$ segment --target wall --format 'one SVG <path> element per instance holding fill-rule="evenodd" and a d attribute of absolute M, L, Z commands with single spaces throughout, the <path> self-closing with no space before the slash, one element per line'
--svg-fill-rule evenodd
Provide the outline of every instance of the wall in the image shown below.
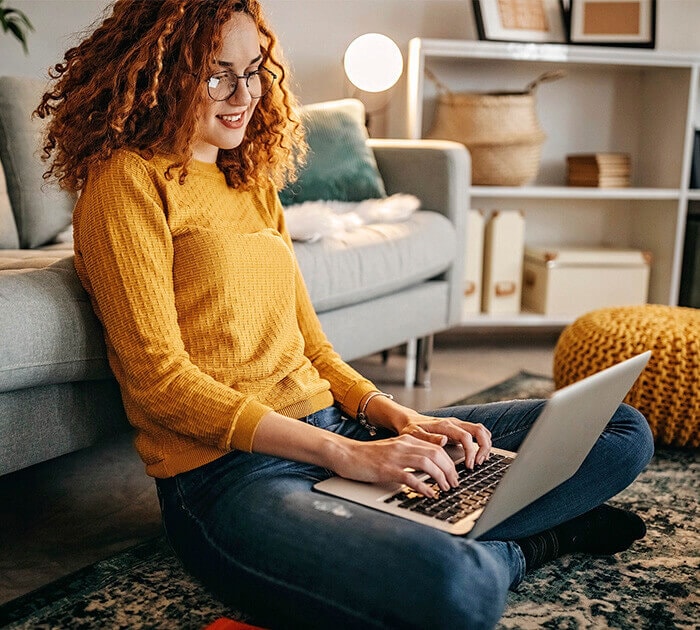
<path fill-rule="evenodd" d="M 443 38 L 476 39 L 470 0 L 263 0 L 267 15 L 279 37 L 292 68 L 296 92 L 303 103 L 349 96 L 352 92 L 344 77 L 341 61 L 345 48 L 354 38 L 366 32 L 377 31 L 391 36 L 405 52 L 409 38 L 417 36 Z M 22 10 L 29 16 L 37 30 L 29 38 L 30 55 L 25 56 L 20 45 L 6 35 L 0 34 L 0 75 L 9 74 L 45 77 L 48 67 L 62 59 L 63 52 L 77 41 L 76 35 L 100 17 L 109 1 L 105 0 L 7 0 L 7 4 Z M 700 38 L 697 33 L 700 22 L 700 0 L 658 0 L 657 29 L 657 49 L 700 53 Z M 403 83 L 395 88 L 394 99 L 402 94 Z M 372 108 L 383 103 L 368 101 L 368 106 Z"/>

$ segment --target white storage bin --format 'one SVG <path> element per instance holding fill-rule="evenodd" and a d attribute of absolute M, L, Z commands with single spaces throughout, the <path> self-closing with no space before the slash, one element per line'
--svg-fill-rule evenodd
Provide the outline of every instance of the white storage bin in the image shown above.
<path fill-rule="evenodd" d="M 520 313 L 522 284 L 525 223 L 524 214 L 518 210 L 500 210 L 493 213 L 486 225 L 484 241 L 484 265 L 482 305 L 483 312 L 491 314 L 515 314 Z"/>
<path fill-rule="evenodd" d="M 463 302 L 462 315 L 464 319 L 479 313 L 481 308 L 484 234 L 485 220 L 483 211 L 471 209 L 467 213 L 465 248 L 464 297 Z"/>
<path fill-rule="evenodd" d="M 578 316 L 597 308 L 647 303 L 648 293 L 650 254 L 645 251 L 626 249 L 559 247 L 525 247 L 522 305 L 524 310 L 547 315 L 563 315 Z"/>

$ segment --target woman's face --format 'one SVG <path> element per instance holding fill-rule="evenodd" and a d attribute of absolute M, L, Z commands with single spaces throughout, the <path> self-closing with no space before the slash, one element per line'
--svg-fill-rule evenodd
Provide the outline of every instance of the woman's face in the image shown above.
<path fill-rule="evenodd" d="M 220 149 L 230 150 L 239 146 L 244 138 L 246 129 L 259 99 L 253 99 L 247 87 L 245 79 L 238 79 L 238 84 L 234 94 L 225 100 L 217 101 L 207 96 L 203 114 L 197 124 L 197 130 L 192 149 L 194 159 L 202 162 L 215 163 Z M 226 73 L 233 75 L 243 75 L 258 70 L 262 63 L 258 30 L 252 18 L 244 13 L 237 13 L 224 25 L 222 33 L 223 39 L 221 48 L 211 70 L 212 75 L 220 76 L 223 87 Z"/>

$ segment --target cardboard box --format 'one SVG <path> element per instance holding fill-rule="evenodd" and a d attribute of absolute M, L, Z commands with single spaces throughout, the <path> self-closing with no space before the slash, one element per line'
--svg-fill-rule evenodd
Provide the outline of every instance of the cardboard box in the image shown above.
<path fill-rule="evenodd" d="M 647 303 L 651 256 L 648 252 L 627 249 L 557 247 L 525 247 L 522 305 L 524 310 L 547 315 L 562 315 L 579 316 L 589 311 L 610 306 L 641 304 Z"/>
<path fill-rule="evenodd" d="M 491 314 L 515 314 L 520 313 L 522 284 L 525 221 L 523 213 L 518 210 L 494 211 L 486 226 L 484 241 L 484 265 L 482 307 L 483 312 Z"/>
<path fill-rule="evenodd" d="M 479 313 L 481 308 L 483 261 L 483 251 L 485 218 L 482 210 L 468 210 L 466 231 L 465 250 L 464 295 L 462 313 L 464 319 Z"/>

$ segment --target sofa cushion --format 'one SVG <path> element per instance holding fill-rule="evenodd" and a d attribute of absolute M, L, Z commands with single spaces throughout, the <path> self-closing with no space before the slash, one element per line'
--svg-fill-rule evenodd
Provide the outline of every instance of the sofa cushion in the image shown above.
<path fill-rule="evenodd" d="M 0 392 L 35 386 L 74 381 L 109 378 L 111 374 L 108 365 L 101 327 L 92 309 L 87 295 L 79 281 L 71 258 L 65 258 L 46 268 L 21 272 L 0 272 L 0 330 L 5 331 L 0 354 Z"/>
<path fill-rule="evenodd" d="M 0 162 L 0 249 L 13 249 L 19 247 L 19 239 L 11 206 L 9 196 L 7 192 L 6 181 L 2 165 Z"/>
<path fill-rule="evenodd" d="M 303 107 L 301 115 L 309 150 L 307 164 L 301 169 L 298 179 L 280 192 L 280 198 L 284 206 L 319 200 L 356 201 L 387 196 L 372 150 L 367 146 L 368 135 L 365 125 L 364 105 L 358 99 L 343 99 Z"/>
<path fill-rule="evenodd" d="M 6 77 L 0 77 L 0 156 L 7 181 L 7 188 L 19 236 L 20 247 L 27 248 L 37 247 L 49 242 L 69 224 L 71 220 L 74 197 L 58 188 L 55 184 L 49 184 L 41 177 L 47 166 L 40 159 L 42 140 L 42 121 L 32 118 L 32 113 L 38 105 L 46 85 L 43 81 L 24 77 Z"/>
<path fill-rule="evenodd" d="M 57 262 L 62 259 L 73 255 L 73 251 L 72 246 L 64 243 L 58 243 L 34 249 L 12 249 L 4 250 L 0 249 L 0 271 L 37 269 L 45 267 Z"/>
<path fill-rule="evenodd" d="M 456 237 L 453 224 L 441 214 L 429 211 L 418 211 L 404 222 L 366 225 L 335 238 L 324 238 L 312 243 L 294 243 L 295 252 L 314 306 L 319 313 L 397 291 L 435 276 L 446 270 L 455 257 Z"/>

